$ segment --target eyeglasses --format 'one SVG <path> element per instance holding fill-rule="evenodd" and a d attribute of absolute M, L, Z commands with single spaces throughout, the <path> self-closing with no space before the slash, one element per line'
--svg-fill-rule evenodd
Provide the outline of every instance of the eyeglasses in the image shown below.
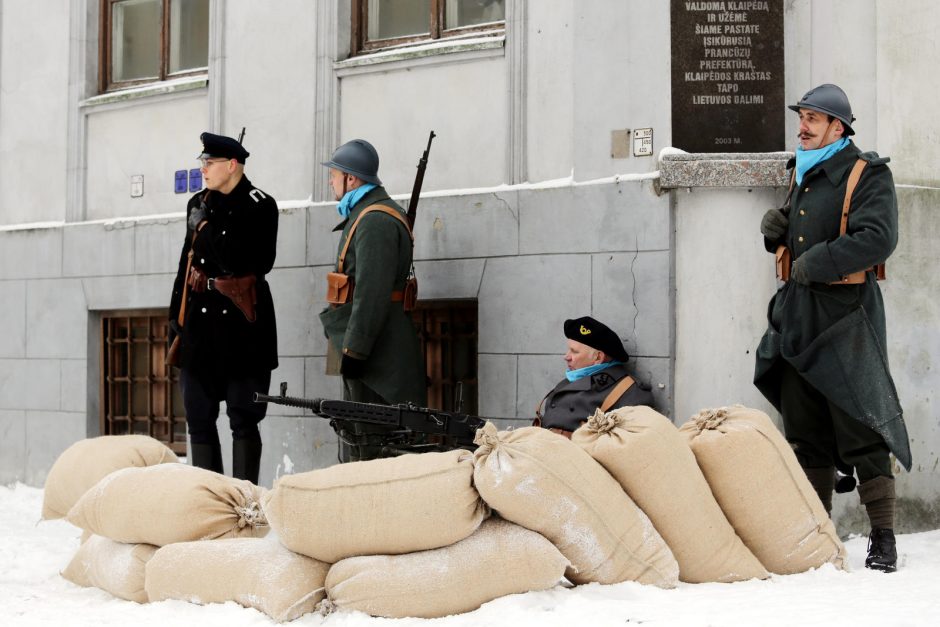
<path fill-rule="evenodd" d="M 204 158 L 197 160 L 201 163 L 201 168 L 206 169 L 210 165 L 214 163 L 220 163 L 229 161 L 229 159 L 224 159 L 220 158 L 216 159 Z"/>

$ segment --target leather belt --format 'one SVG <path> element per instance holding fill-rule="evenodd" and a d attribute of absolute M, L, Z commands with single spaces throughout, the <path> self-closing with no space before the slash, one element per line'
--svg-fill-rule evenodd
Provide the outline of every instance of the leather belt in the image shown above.
<path fill-rule="evenodd" d="M 404 292 L 401 290 L 395 290 L 391 292 L 390 302 L 404 302 Z M 330 308 L 337 308 L 347 303 L 330 303 Z M 349 301 L 347 302 L 352 302 L 352 295 L 354 291 L 351 288 L 350 292 Z"/>

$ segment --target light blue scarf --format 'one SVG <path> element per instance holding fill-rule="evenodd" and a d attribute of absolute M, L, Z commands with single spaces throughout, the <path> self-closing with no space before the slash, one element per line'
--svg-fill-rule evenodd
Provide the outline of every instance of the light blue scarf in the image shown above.
<path fill-rule="evenodd" d="M 347 218 L 351 210 L 361 199 L 365 195 L 377 187 L 375 184 L 367 183 L 359 187 L 346 193 L 340 201 L 337 207 L 338 214 L 343 218 Z"/>
<path fill-rule="evenodd" d="M 623 362 L 615 361 L 611 361 L 584 367 L 579 369 L 566 371 L 565 375 L 569 382 L 574 382 L 580 379 L 594 374 L 616 365 L 622 365 Z"/>
<path fill-rule="evenodd" d="M 812 150 L 803 150 L 802 147 L 798 146 L 795 153 L 796 157 L 796 184 L 801 186 L 804 175 L 811 169 L 818 164 L 826 160 L 844 148 L 849 144 L 849 138 L 843 138 L 824 147 Z"/>

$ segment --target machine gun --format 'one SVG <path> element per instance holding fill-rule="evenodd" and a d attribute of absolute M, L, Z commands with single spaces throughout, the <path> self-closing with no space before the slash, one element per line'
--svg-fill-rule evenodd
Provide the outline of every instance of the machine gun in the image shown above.
<path fill-rule="evenodd" d="M 356 438 L 349 445 L 381 445 L 383 458 L 409 453 L 440 452 L 461 448 L 473 451 L 475 432 L 487 422 L 485 418 L 460 413 L 420 407 L 409 403 L 386 405 L 317 398 L 309 399 L 287 396 L 287 384 L 283 381 L 280 385 L 280 395 L 276 396 L 254 393 L 254 401 L 309 409 L 317 416 L 330 420 L 330 424 L 341 438 Z M 368 425 L 382 425 L 392 429 L 378 433 L 351 434 L 337 422 L 357 423 Z"/>

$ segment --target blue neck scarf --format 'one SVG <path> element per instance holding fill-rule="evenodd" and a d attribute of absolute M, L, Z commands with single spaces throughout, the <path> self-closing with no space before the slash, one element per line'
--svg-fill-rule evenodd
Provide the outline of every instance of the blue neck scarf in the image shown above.
<path fill-rule="evenodd" d="M 623 362 L 615 361 L 611 361 L 584 367 L 579 369 L 566 371 L 565 375 L 569 382 L 574 382 L 580 379 L 594 374 L 616 365 L 622 365 Z"/>
<path fill-rule="evenodd" d="M 795 151 L 796 158 L 796 184 L 801 186 L 804 175 L 811 169 L 820 163 L 826 160 L 844 148 L 849 144 L 849 138 L 841 138 L 841 139 L 826 146 L 818 149 L 810 150 L 803 150 L 799 145 Z"/>
<path fill-rule="evenodd" d="M 367 183 L 359 187 L 346 193 L 340 201 L 337 207 L 338 214 L 343 218 L 347 218 L 351 210 L 361 199 L 365 195 L 377 187 L 375 184 Z"/>

